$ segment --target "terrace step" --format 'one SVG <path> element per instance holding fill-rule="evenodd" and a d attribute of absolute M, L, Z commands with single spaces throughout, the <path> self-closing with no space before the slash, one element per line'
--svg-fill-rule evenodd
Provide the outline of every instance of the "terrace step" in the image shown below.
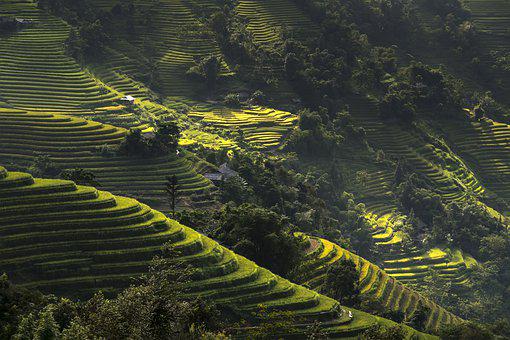
<path fill-rule="evenodd" d="M 338 303 L 305 288 L 298 286 L 259 267 L 254 263 L 229 251 L 212 240 L 131 199 L 116 197 L 108 193 L 75 185 L 71 182 L 35 179 L 33 184 L 28 183 L 15 189 L 25 192 L 26 201 L 17 197 L 5 196 L 7 205 L 3 204 L 4 197 L 0 195 L 0 270 L 8 272 L 11 279 L 22 286 L 73 297 L 84 297 L 98 289 L 106 289 L 110 295 L 132 283 L 134 278 L 147 271 L 154 256 L 164 254 L 162 245 L 167 244 L 173 255 L 169 260 L 190 265 L 198 269 L 193 281 L 185 287 L 189 296 L 206 296 L 221 304 L 227 304 L 250 319 L 262 302 L 270 310 L 282 310 L 290 312 L 311 324 L 317 321 L 325 322 L 326 328 L 336 331 L 349 328 L 350 319 L 338 314 Z M 330 261 L 341 256 L 331 246 L 328 251 L 323 247 L 323 262 Z M 0 167 L 1 181 L 9 181 L 13 177 Z M 42 188 L 60 187 L 64 183 L 66 188 L 63 194 Z M 12 187 L 0 192 L 14 192 Z M 360 332 L 356 327 L 352 332 Z"/>
<path fill-rule="evenodd" d="M 449 318 L 446 316 L 451 314 L 439 306 L 427 300 L 418 293 L 409 289 L 397 280 L 389 275 L 390 271 L 386 272 L 369 262 L 356 255 L 349 252 L 326 240 L 314 237 L 308 237 L 315 243 L 322 243 L 322 252 L 307 252 L 308 264 L 302 275 L 304 276 L 301 282 L 305 282 L 309 285 L 316 287 L 320 286 L 326 278 L 323 268 L 336 262 L 334 258 L 328 262 L 323 261 L 321 257 L 324 253 L 326 248 L 328 253 L 332 252 L 331 245 L 336 248 L 338 253 L 344 254 L 343 258 L 352 260 L 356 266 L 360 274 L 359 284 L 361 293 L 378 301 L 388 309 L 400 311 L 408 316 L 412 315 L 416 307 L 417 301 L 426 301 L 431 306 L 432 312 L 429 316 L 428 323 L 431 330 L 435 330 L 439 327 L 441 322 L 456 322 L 453 316 Z M 437 313 L 441 313 L 441 318 L 437 317 Z M 392 275 L 398 278 L 401 274 Z M 421 274 L 413 272 L 413 276 Z"/>

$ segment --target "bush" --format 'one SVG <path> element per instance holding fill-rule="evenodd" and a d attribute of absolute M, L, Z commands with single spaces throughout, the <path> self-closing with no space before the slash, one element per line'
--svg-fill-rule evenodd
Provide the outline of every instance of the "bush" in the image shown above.
<path fill-rule="evenodd" d="M 267 102 L 267 98 L 265 94 L 260 90 L 256 90 L 251 96 L 250 98 L 250 102 L 255 105 L 265 105 Z"/>
<path fill-rule="evenodd" d="M 327 270 L 324 283 L 320 292 L 338 301 L 343 305 L 351 306 L 353 307 L 358 305 L 360 301 L 359 278 L 359 274 L 353 261 L 342 259 L 329 266 Z"/>
<path fill-rule="evenodd" d="M 225 96 L 224 101 L 225 105 L 236 108 L 240 107 L 241 103 L 239 94 L 235 93 L 230 93 Z"/>
<path fill-rule="evenodd" d="M 180 129 L 176 122 L 158 122 L 155 131 L 153 135 L 145 136 L 142 133 L 140 129 L 131 129 L 125 137 L 119 147 L 119 153 L 126 155 L 142 157 L 156 157 L 175 153 L 177 149 L 180 136 Z"/>
<path fill-rule="evenodd" d="M 410 123 L 414 118 L 416 114 L 416 108 L 413 102 L 413 96 L 410 90 L 403 84 L 396 83 L 390 86 L 387 92 L 379 104 L 379 112 L 382 118 L 385 119 L 395 118 L 400 121 L 406 123 Z"/>
<path fill-rule="evenodd" d="M 78 169 L 65 170 L 60 173 L 61 178 L 66 180 L 70 180 L 76 183 L 76 184 L 97 187 L 101 185 L 97 182 L 95 174 L 91 171 L 85 170 L 80 168 L 76 168 Z"/>
<path fill-rule="evenodd" d="M 197 61 L 195 65 L 189 68 L 187 75 L 194 79 L 198 81 L 205 81 L 208 88 L 212 90 L 215 86 L 219 76 L 221 68 L 221 62 L 220 58 L 214 55 L 210 55 Z"/>
<path fill-rule="evenodd" d="M 475 323 L 469 322 L 462 322 L 464 323 L 448 325 L 442 327 L 439 334 L 441 340 L 473 340 L 484 339 L 489 340 L 495 338 L 493 334 L 484 326 Z"/>
<path fill-rule="evenodd" d="M 361 340 L 403 340 L 407 338 L 406 333 L 402 326 L 395 326 L 387 327 L 379 325 L 374 325 L 367 330 L 362 333 L 359 338 Z"/>
<path fill-rule="evenodd" d="M 34 160 L 32 165 L 28 168 L 28 172 L 32 174 L 33 176 L 38 177 L 55 177 L 59 174 L 61 170 L 58 166 L 54 164 L 49 155 L 38 155 Z"/>
<path fill-rule="evenodd" d="M 324 113 L 320 113 L 316 111 L 311 111 L 306 109 L 299 112 L 299 129 L 295 129 L 291 134 L 288 139 L 286 147 L 303 155 L 311 157 L 331 157 L 332 153 L 339 149 L 344 140 L 343 136 L 332 129 L 328 129 L 324 123 L 323 123 L 326 118 Z"/>

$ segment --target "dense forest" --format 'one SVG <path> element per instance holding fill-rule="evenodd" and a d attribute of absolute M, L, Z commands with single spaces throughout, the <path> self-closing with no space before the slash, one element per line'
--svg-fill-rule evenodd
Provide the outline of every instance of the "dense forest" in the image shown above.
<path fill-rule="evenodd" d="M 0 272 L 0 339 L 315 339 L 338 338 L 379 339 L 510 339 L 510 101 L 510 2 L 503 0 L 265 0 L 3 0 L 0 5 Z"/>

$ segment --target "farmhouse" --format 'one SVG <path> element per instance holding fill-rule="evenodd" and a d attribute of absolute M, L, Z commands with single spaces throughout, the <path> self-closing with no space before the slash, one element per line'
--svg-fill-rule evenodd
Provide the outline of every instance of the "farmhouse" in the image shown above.
<path fill-rule="evenodd" d="M 233 170 L 225 163 L 218 168 L 218 172 L 204 174 L 204 178 L 205 177 L 214 182 L 222 182 L 230 178 L 234 177 L 239 176 L 238 172 L 237 172 Z"/>
<path fill-rule="evenodd" d="M 125 96 L 120 99 L 121 101 L 122 102 L 128 105 L 133 105 L 135 101 L 135 98 L 134 97 L 130 95 L 127 95 Z"/>
<path fill-rule="evenodd" d="M 0 16 L 0 30 L 15 30 L 20 28 L 24 26 L 32 24 L 34 21 L 30 19 L 18 18 L 14 17 Z"/>

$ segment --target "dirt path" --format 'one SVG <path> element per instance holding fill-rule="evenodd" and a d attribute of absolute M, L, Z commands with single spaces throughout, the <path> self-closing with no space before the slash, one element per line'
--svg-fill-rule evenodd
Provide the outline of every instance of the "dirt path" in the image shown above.
<path fill-rule="evenodd" d="M 312 252 L 318 248 L 320 244 L 321 243 L 317 240 L 313 238 L 310 238 L 309 241 L 309 247 L 305 250 L 306 254 L 308 254 Z"/>

